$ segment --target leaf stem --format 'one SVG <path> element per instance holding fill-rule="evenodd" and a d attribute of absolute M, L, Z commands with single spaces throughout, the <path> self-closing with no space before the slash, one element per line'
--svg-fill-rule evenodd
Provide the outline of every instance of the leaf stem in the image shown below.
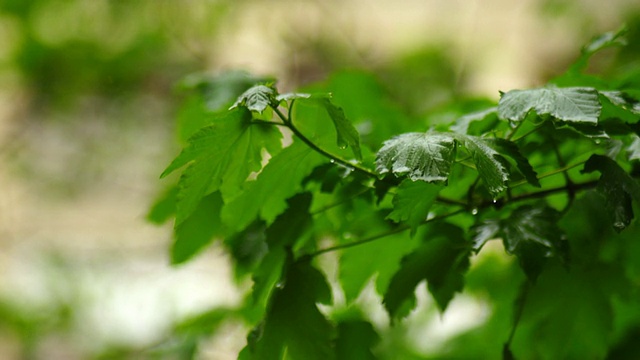
<path fill-rule="evenodd" d="M 584 160 L 579 162 L 554 170 L 538 176 L 538 179 L 542 179 L 548 177 L 562 173 L 564 173 L 569 170 L 584 164 L 588 160 Z M 529 183 L 525 180 L 514 184 L 510 186 L 510 188 L 514 188 L 523 185 L 524 185 Z"/>
<path fill-rule="evenodd" d="M 335 155 L 330 153 L 319 147 L 303 134 L 300 131 L 293 123 L 291 116 L 290 118 L 294 102 L 292 101 L 288 112 L 289 116 L 285 116 L 278 107 L 272 107 L 274 111 L 283 122 L 285 126 L 289 128 L 297 137 L 313 150 L 330 159 L 334 162 L 342 165 L 348 168 L 361 173 L 367 176 L 378 179 L 378 175 L 372 171 L 357 164 L 352 163 Z"/>
<path fill-rule="evenodd" d="M 515 301 L 515 311 L 513 323 L 509 336 L 504 346 L 505 349 L 509 349 L 510 346 L 515 335 L 515 333 L 525 308 L 526 302 L 530 287 L 530 282 L 528 281 L 523 284 L 518 297 Z"/>
<path fill-rule="evenodd" d="M 543 123 L 526 132 L 518 137 L 513 139 L 507 138 L 507 140 L 509 140 L 513 142 L 516 142 L 537 131 L 544 125 L 544 121 Z M 524 121 L 525 120 L 521 121 L 524 122 Z"/>
<path fill-rule="evenodd" d="M 523 124 L 524 122 L 524 120 L 520 121 L 519 121 L 517 125 L 506 135 L 505 139 L 507 140 L 511 140 L 511 139 L 517 132 Z"/>
<path fill-rule="evenodd" d="M 405 231 L 410 229 L 410 226 L 406 225 L 401 225 L 396 228 L 386 231 L 382 233 L 373 235 L 353 242 L 333 246 L 318 250 L 312 253 L 306 255 L 306 256 L 313 257 L 329 252 L 345 249 L 356 246 L 360 245 L 380 239 L 385 237 L 391 235 Z M 431 222 L 444 219 L 461 213 L 466 211 L 466 209 L 460 209 L 450 213 L 438 216 L 436 216 L 421 223 L 420 226 Z"/>
<path fill-rule="evenodd" d="M 251 120 L 251 123 L 256 124 L 262 124 L 276 126 L 283 126 L 288 127 L 288 125 L 282 122 L 272 121 L 264 120 L 255 119 Z"/>
<path fill-rule="evenodd" d="M 310 210 L 310 215 L 316 215 L 322 213 L 335 207 L 339 206 L 368 192 L 372 190 L 371 188 L 365 188 L 365 189 L 354 194 L 348 197 L 342 199 L 333 203 L 323 206 L 315 210 L 311 211 Z"/>

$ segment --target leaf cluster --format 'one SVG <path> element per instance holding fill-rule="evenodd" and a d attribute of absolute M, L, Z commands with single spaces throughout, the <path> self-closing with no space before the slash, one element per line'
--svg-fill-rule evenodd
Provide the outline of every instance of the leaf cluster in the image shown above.
<path fill-rule="evenodd" d="M 461 335 L 460 339 L 485 339 L 490 331 L 502 332 L 486 351 L 524 358 L 578 357 L 592 352 L 604 356 L 615 340 L 614 324 L 603 315 L 615 312 L 614 296 L 626 296 L 621 289 L 631 286 L 629 274 L 640 274 L 626 249 L 637 232 L 633 210 L 640 202 L 638 172 L 640 121 L 639 82 L 627 81 L 626 89 L 586 84 L 582 64 L 600 49 L 618 44 L 622 35 L 617 33 L 594 39 L 568 73 L 540 88 L 502 92 L 498 103 L 461 114 L 448 123 L 431 124 L 404 112 L 387 99 L 370 74 L 344 72 L 296 93 L 280 94 L 273 82 L 259 81 L 238 88 L 238 82 L 216 80 L 217 94 L 236 94 L 214 110 L 206 94 L 188 110 L 194 124 L 207 123 L 189 137 L 186 146 L 161 175 L 166 177 L 183 168 L 177 182 L 153 208 L 149 217 L 159 223 L 175 217 L 172 259 L 175 264 L 186 262 L 215 240 L 223 243 L 232 257 L 237 279 L 252 278 L 253 288 L 242 308 L 234 312 L 253 328 L 239 359 L 316 359 L 381 358 L 395 350 L 379 341 L 384 330 L 373 325 L 370 315 L 359 310 L 359 298 L 371 282 L 394 326 L 399 326 L 416 307 L 415 291 L 424 283 L 442 313 L 458 293 L 465 291 L 504 294 L 491 299 L 496 311 L 483 329 Z M 487 260 L 498 256 L 509 276 L 504 281 L 478 280 L 492 271 Z M 587 332 L 566 326 L 573 321 L 582 321 L 590 311 L 599 313 Z M 337 279 L 327 279 L 320 259 L 337 258 Z M 525 346 L 545 332 L 568 335 L 570 343 L 562 344 L 546 334 L 535 349 Z M 575 291 L 567 300 L 554 299 L 551 294 L 565 288 Z M 330 284 L 345 296 L 344 304 L 333 301 Z M 584 232 L 581 223 L 594 216 L 594 231 Z M 594 269 L 601 269 L 603 275 L 590 282 Z M 573 312 L 563 312 L 561 308 L 579 303 Z M 496 252 L 493 243 L 502 244 L 503 252 Z"/>

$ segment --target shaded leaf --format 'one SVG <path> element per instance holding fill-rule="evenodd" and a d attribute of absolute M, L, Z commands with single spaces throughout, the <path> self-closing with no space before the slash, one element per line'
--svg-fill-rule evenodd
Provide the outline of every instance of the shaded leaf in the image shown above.
<path fill-rule="evenodd" d="M 347 320 L 339 322 L 337 327 L 336 352 L 336 360 L 373 360 L 377 358 L 372 352 L 372 348 L 381 340 L 373 327 L 369 322 L 362 320 Z"/>
<path fill-rule="evenodd" d="M 382 148 L 378 151 L 376 159 L 376 171 L 380 174 L 392 173 L 397 176 L 407 175 L 413 181 L 421 180 L 428 182 L 447 182 L 451 165 L 456 155 L 456 141 L 450 134 L 430 133 L 406 133 L 385 141 Z"/>
<path fill-rule="evenodd" d="M 231 107 L 230 110 L 239 107 L 245 107 L 249 110 L 261 113 L 270 106 L 272 105 L 276 106 L 279 102 L 276 98 L 277 94 L 275 89 L 273 87 L 264 85 L 255 85 L 244 92 Z"/>
<path fill-rule="evenodd" d="M 220 210 L 223 204 L 219 191 L 202 198 L 200 203 L 190 216 L 181 223 L 176 225 L 174 231 L 174 241 L 171 248 L 171 260 L 172 264 L 179 264 L 187 261 L 212 242 L 215 236 L 221 236 L 225 233 L 225 229 L 220 220 Z"/>
<path fill-rule="evenodd" d="M 323 274 L 316 269 L 307 261 L 300 261 L 288 264 L 283 279 L 283 286 L 274 290 L 262 329 L 261 333 L 254 344 L 248 344 L 251 351 L 250 358 L 264 360 L 280 360 L 286 352 L 288 358 L 295 360 L 329 360 L 335 358 L 335 353 L 332 345 L 335 334 L 335 330 L 333 326 L 318 310 L 316 302 L 330 302 L 331 295 L 329 287 Z"/>
<path fill-rule="evenodd" d="M 570 122 L 597 124 L 601 110 L 601 106 L 596 89 L 587 87 L 574 87 L 560 88 L 551 86 L 542 88 L 526 90 L 513 90 L 503 94 L 499 102 L 498 109 L 498 113 L 499 117 L 513 121 L 522 121 L 531 110 L 535 110 L 538 115 L 550 115 L 557 119 Z"/>
<path fill-rule="evenodd" d="M 328 99 L 324 99 L 320 101 L 325 108 L 334 124 L 337 134 L 337 144 L 339 148 L 345 148 L 350 145 L 353 153 L 357 160 L 361 160 L 362 156 L 358 132 L 352 124 L 346 117 L 342 108 L 335 105 Z"/>
<path fill-rule="evenodd" d="M 535 171 L 529 162 L 527 158 L 522 155 L 519 150 L 517 145 L 513 142 L 503 139 L 495 138 L 484 139 L 488 145 L 499 153 L 503 157 L 508 157 L 514 160 L 519 171 L 525 178 L 529 184 L 540 188 L 540 184 Z"/>
<path fill-rule="evenodd" d="M 526 303 L 510 348 L 516 359 L 531 358 L 548 360 L 557 359 L 570 359 L 605 358 L 613 329 L 615 316 L 611 304 L 610 282 L 623 275 L 599 264 L 591 264 L 586 268 L 572 268 L 570 272 L 556 265 L 543 273 L 535 286 L 531 286 L 528 292 Z"/>
<path fill-rule="evenodd" d="M 271 226 L 266 229 L 265 233 L 266 243 L 268 246 L 268 251 L 257 268 L 253 273 L 253 278 L 254 284 L 252 294 L 254 304 L 262 308 L 266 306 L 267 299 L 273 290 L 276 284 L 281 281 L 282 271 L 286 258 L 286 250 L 294 247 L 296 243 L 302 241 L 303 236 L 313 221 L 309 212 L 311 197 L 310 193 L 304 193 L 287 200 L 288 209 L 279 216 Z"/>
<path fill-rule="evenodd" d="M 421 281 L 426 280 L 430 292 L 436 301 L 440 310 L 444 311 L 455 293 L 462 290 L 464 283 L 463 275 L 469 267 L 469 249 L 464 237 L 463 229 L 446 223 L 438 223 L 430 227 L 421 246 L 410 254 L 403 258 L 399 271 L 394 275 L 384 296 L 384 304 L 391 317 L 396 317 L 404 302 L 413 301 L 415 288 Z"/>
<path fill-rule="evenodd" d="M 625 229 L 631 222 L 634 217 L 632 203 L 633 200 L 640 205 L 640 184 L 628 174 L 613 160 L 605 156 L 593 154 L 584 165 L 583 173 L 590 173 L 597 170 L 601 173 L 597 188 L 598 192 L 602 194 L 606 201 L 606 206 L 613 222 L 614 229 L 619 232 Z"/>
<path fill-rule="evenodd" d="M 509 179 L 509 173 L 507 168 L 504 164 L 504 158 L 495 150 L 491 147 L 486 139 L 473 136 L 459 134 L 457 137 L 462 143 L 472 156 L 473 161 L 480 176 L 487 189 L 493 196 L 497 196 L 501 192 L 506 189 L 506 183 Z"/>
<path fill-rule="evenodd" d="M 430 209 L 438 194 L 442 187 L 437 185 L 419 181 L 412 181 L 406 178 L 397 189 L 393 201 L 394 210 L 387 217 L 396 222 L 406 222 L 411 228 L 411 237 L 415 234 L 417 227 L 426 220 Z"/>
<path fill-rule="evenodd" d="M 504 246 L 507 252 L 518 257 L 520 265 L 529 279 L 534 282 L 540 273 L 547 258 L 557 256 L 565 261 L 568 259 L 567 242 L 564 233 L 557 224 L 561 213 L 549 207 L 535 207 L 531 205 L 524 205 L 513 211 L 508 218 L 500 221 L 500 230 L 497 235 L 503 239 Z"/>

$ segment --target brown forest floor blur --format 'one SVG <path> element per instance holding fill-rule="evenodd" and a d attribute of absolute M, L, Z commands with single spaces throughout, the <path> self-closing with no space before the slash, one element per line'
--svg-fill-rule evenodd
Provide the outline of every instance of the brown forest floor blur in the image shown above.
<path fill-rule="evenodd" d="M 386 69 L 413 53 L 431 47 L 447 54 L 456 85 L 466 92 L 496 98 L 499 90 L 533 86 L 559 71 L 577 55 L 578 46 L 597 33 L 618 28 L 636 1 L 457 1 L 203 1 L 162 1 L 112 2 L 107 0 L 39 1 L 3 0 L 0 8 L 0 358 L 70 359 L 91 357 L 114 346 L 146 347 L 162 338 L 176 320 L 215 305 L 232 304 L 240 300 L 223 251 L 215 246 L 184 267 L 170 268 L 167 254 L 171 239 L 170 227 L 155 227 L 145 222 L 147 207 L 163 186 L 157 177 L 178 149 L 172 130 L 179 98 L 173 90 L 173 84 L 188 73 L 238 68 L 278 78 L 285 89 L 322 78 L 333 69 L 356 67 Z M 244 344 L 244 330 L 230 323 L 223 336 L 213 341 L 205 359 L 231 359 Z"/>

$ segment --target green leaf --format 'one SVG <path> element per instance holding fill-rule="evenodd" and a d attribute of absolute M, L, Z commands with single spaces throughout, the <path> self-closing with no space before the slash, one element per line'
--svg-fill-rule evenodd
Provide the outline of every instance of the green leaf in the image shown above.
<path fill-rule="evenodd" d="M 412 181 L 422 180 L 428 182 L 447 182 L 451 165 L 456 155 L 456 141 L 450 134 L 432 133 L 406 133 L 385 141 L 382 148 L 378 151 L 376 159 L 376 171 L 382 175 L 390 172 L 397 176 L 407 175 Z"/>
<path fill-rule="evenodd" d="M 347 232 L 348 236 L 340 238 L 340 244 L 381 234 L 389 234 L 382 239 L 365 243 L 342 250 L 340 254 L 339 271 L 339 278 L 348 304 L 355 300 L 370 280 L 375 276 L 376 291 L 380 294 L 384 294 L 392 277 L 399 268 L 401 258 L 413 250 L 420 244 L 420 235 L 408 238 L 405 233 L 388 233 L 394 229 L 389 222 L 384 221 L 389 212 L 385 210 L 372 210 L 370 202 L 359 199 L 352 204 L 352 210 L 345 209 L 336 215 L 343 223 L 339 231 Z"/>
<path fill-rule="evenodd" d="M 264 85 L 255 85 L 244 92 L 231 107 L 230 110 L 239 107 L 245 107 L 249 110 L 261 113 L 271 105 L 277 106 L 280 101 L 276 100 L 277 92 L 273 87 Z"/>
<path fill-rule="evenodd" d="M 640 158 L 640 137 L 634 134 L 632 137 L 633 140 L 626 150 L 628 153 L 628 159 L 631 160 L 639 160 Z"/>
<path fill-rule="evenodd" d="M 212 242 L 215 236 L 221 236 L 225 233 L 225 229 L 220 220 L 220 210 L 223 204 L 219 191 L 202 198 L 200 203 L 190 216 L 181 223 L 175 225 L 174 234 L 175 239 L 171 249 L 171 260 L 172 264 L 179 264 L 187 261 Z"/>
<path fill-rule="evenodd" d="M 488 241 L 496 239 L 500 237 L 500 233 L 501 227 L 500 221 L 494 220 L 485 220 L 480 224 L 472 228 L 473 238 L 473 251 L 479 252 L 481 249 Z"/>
<path fill-rule="evenodd" d="M 611 282 L 616 282 L 620 274 L 600 264 L 589 264 L 587 268 L 573 268 L 569 272 L 558 265 L 544 272 L 535 286 L 531 286 L 527 294 L 526 303 L 511 345 L 511 349 L 516 359 L 526 358 L 547 360 L 560 359 L 605 359 L 610 343 L 616 317 L 611 304 Z"/>
<path fill-rule="evenodd" d="M 362 160 L 362 155 L 360 147 L 359 135 L 358 132 L 345 115 L 343 109 L 335 105 L 328 99 L 324 99 L 320 101 L 325 108 L 334 124 L 337 134 L 337 143 L 338 147 L 343 149 L 350 145 L 353 153 L 357 160 Z"/>
<path fill-rule="evenodd" d="M 220 189 L 225 201 L 229 198 L 240 192 L 242 185 L 250 174 L 261 169 L 262 152 L 265 147 L 272 153 L 277 152 L 281 146 L 280 142 L 281 134 L 274 127 L 250 123 L 250 113 L 245 110 L 239 109 L 218 115 L 217 121 L 211 125 L 202 129 L 190 138 L 189 144 L 160 176 L 164 177 L 182 166 L 189 164 L 179 180 L 177 197 L 176 224 L 182 223 L 195 209 L 201 198 L 210 193 Z"/>
<path fill-rule="evenodd" d="M 561 217 L 559 212 L 547 206 L 537 207 L 530 205 L 524 205 L 513 211 L 509 217 L 499 222 L 499 232 L 495 232 L 496 226 L 494 221 L 487 222 L 478 230 L 474 241 L 476 246 L 490 237 L 501 237 L 506 251 L 518 257 L 520 265 L 529 279 L 534 282 L 542 270 L 547 258 L 557 256 L 566 261 L 568 257 L 567 249 L 568 245 L 564 233 L 556 223 Z"/>
<path fill-rule="evenodd" d="M 281 360 L 286 352 L 286 357 L 295 360 L 330 360 L 335 358 L 335 353 L 332 345 L 335 334 L 334 326 L 318 311 L 316 302 L 330 302 L 331 296 L 330 289 L 322 273 L 316 269 L 307 261 L 298 261 L 287 266 L 281 288 L 275 289 L 262 329 L 262 333 L 254 344 L 248 344 L 253 350 L 251 355 L 253 359 L 266 360 Z"/>
<path fill-rule="evenodd" d="M 539 187 L 541 186 L 537 177 L 537 174 L 529 162 L 527 158 L 522 155 L 517 145 L 513 142 L 499 138 L 489 138 L 484 140 L 488 146 L 495 150 L 503 157 L 508 157 L 515 161 L 518 170 L 532 186 Z"/>
<path fill-rule="evenodd" d="M 589 159 L 584 165 L 583 173 L 589 173 L 598 170 L 601 174 L 597 189 L 605 198 L 607 209 L 612 219 L 614 229 L 619 232 L 625 229 L 631 222 L 634 216 L 631 202 L 632 198 L 636 203 L 640 204 L 640 185 L 613 160 L 605 156 L 594 154 Z"/>
<path fill-rule="evenodd" d="M 467 114 L 457 119 L 454 125 L 450 126 L 450 130 L 457 133 L 464 134 L 469 134 L 469 126 L 474 122 L 484 121 L 490 118 L 495 118 L 497 114 L 497 107 L 492 107 L 487 109 Z"/>
<path fill-rule="evenodd" d="M 155 201 L 147 215 L 147 220 L 154 224 L 159 225 L 163 224 L 171 218 L 175 213 L 175 207 L 176 197 L 178 190 L 176 186 L 171 186 L 168 190 L 155 200 Z"/>
<path fill-rule="evenodd" d="M 222 210 L 222 219 L 231 229 L 239 230 L 245 227 L 258 217 L 264 220 L 268 225 L 287 208 L 286 200 L 303 190 L 302 180 L 306 178 L 313 170 L 317 166 L 325 161 L 323 157 L 295 138 L 292 144 L 270 159 L 255 181 L 248 182 L 243 192 L 229 202 Z"/>
<path fill-rule="evenodd" d="M 522 121 L 531 110 L 535 110 L 538 115 L 550 115 L 559 120 L 571 122 L 586 123 L 596 125 L 601 111 L 601 106 L 596 89 L 587 87 L 573 87 L 561 88 L 549 86 L 542 88 L 526 90 L 513 90 L 503 94 L 499 102 L 498 109 L 498 114 L 500 118 L 507 119 L 511 121 Z"/>
<path fill-rule="evenodd" d="M 623 46 L 628 43 L 624 37 L 628 31 L 624 27 L 616 31 L 607 32 L 593 38 L 589 43 L 584 46 L 582 50 L 583 54 L 591 55 L 599 51 L 608 47 L 615 46 Z"/>
<path fill-rule="evenodd" d="M 314 95 L 306 93 L 287 93 L 283 94 L 280 94 L 275 97 L 276 101 L 280 104 L 288 102 L 292 100 L 303 99 L 308 99 L 314 97 Z"/>
<path fill-rule="evenodd" d="M 336 341 L 336 360 L 374 360 L 378 358 L 373 354 L 372 349 L 379 341 L 380 339 L 374 328 L 369 322 L 362 320 L 346 320 L 338 323 L 337 329 L 338 335 Z"/>
<path fill-rule="evenodd" d="M 421 281 L 426 280 L 430 292 L 441 310 L 445 310 L 454 293 L 462 290 L 464 283 L 463 275 L 469 267 L 469 249 L 464 237 L 463 229 L 446 223 L 439 223 L 431 226 L 425 237 L 423 244 L 415 251 L 403 258 L 400 269 L 393 277 L 387 291 L 384 296 L 384 304 L 391 317 L 396 317 L 403 304 L 413 300 L 415 288 Z"/>
<path fill-rule="evenodd" d="M 287 200 L 287 210 L 279 216 L 271 226 L 265 230 L 266 243 L 268 251 L 257 268 L 253 273 L 253 277 L 254 285 L 252 295 L 255 304 L 261 307 L 265 306 L 266 302 L 276 283 L 281 280 L 281 274 L 286 258 L 286 249 L 290 249 L 295 247 L 296 243 L 303 241 L 305 234 L 312 223 L 312 219 L 309 213 L 309 208 L 311 200 L 311 195 L 307 193 L 297 195 L 292 198 Z"/>
<path fill-rule="evenodd" d="M 427 183 L 420 181 L 412 181 L 406 178 L 396 190 L 396 194 L 393 199 L 394 210 L 387 217 L 396 222 L 402 222 L 406 221 L 411 228 L 411 237 L 415 234 L 417 227 L 426 220 L 430 209 L 442 187 L 434 184 Z"/>
<path fill-rule="evenodd" d="M 206 74 L 192 74 L 185 77 L 179 84 L 182 89 L 199 90 L 201 98 L 205 101 L 206 109 L 213 111 L 221 110 L 230 103 L 237 99 L 238 96 L 256 83 L 269 81 L 269 79 L 254 76 L 244 71 L 232 70 L 213 76 Z"/>
<path fill-rule="evenodd" d="M 502 155 L 492 148 L 489 144 L 494 144 L 497 142 L 473 136 L 458 134 L 457 137 L 469 152 L 480 176 L 483 182 L 492 196 L 496 196 L 506 189 L 506 183 L 509 179 L 509 173 L 505 164 L 505 160 Z"/>

